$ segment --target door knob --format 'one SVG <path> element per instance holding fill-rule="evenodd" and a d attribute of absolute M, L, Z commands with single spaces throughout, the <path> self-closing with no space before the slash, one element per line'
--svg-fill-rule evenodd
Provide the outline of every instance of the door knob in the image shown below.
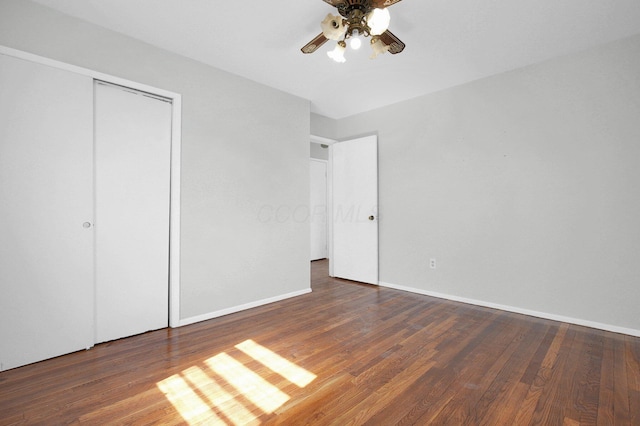
<path fill-rule="evenodd" d="M 90 222 L 84 222 L 82 226 L 84 227 L 82 228 L 90 228 L 92 226 Z"/>
<path fill-rule="evenodd" d="M 373 215 L 371 215 L 370 217 L 369 215 L 369 220 L 372 221 L 375 219 Z"/>

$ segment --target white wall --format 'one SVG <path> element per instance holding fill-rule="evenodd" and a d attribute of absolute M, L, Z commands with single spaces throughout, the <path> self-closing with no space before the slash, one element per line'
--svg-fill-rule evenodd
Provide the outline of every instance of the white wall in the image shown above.
<path fill-rule="evenodd" d="M 310 114 L 307 101 L 185 58 L 24 0 L 0 0 L 0 44 L 57 60 L 180 93 L 183 101 L 181 234 L 181 319 L 199 317 L 238 306 L 309 289 L 309 225 L 302 220 L 275 221 L 263 213 L 273 206 L 309 206 L 309 148 Z"/>
<path fill-rule="evenodd" d="M 310 143 L 310 157 L 316 159 L 324 160 L 328 160 L 328 148 L 324 148 L 318 143 Z"/>
<path fill-rule="evenodd" d="M 435 293 L 548 314 L 640 333 L 640 166 L 640 35 L 618 42 L 337 121 L 336 135 L 317 134 L 341 139 L 374 131 L 379 135 L 380 248 L 380 280 L 385 283 Z M 312 115 L 312 128 L 332 130 L 325 122 L 314 125 Z M 437 269 L 429 269 L 429 258 L 437 258 Z"/>
<path fill-rule="evenodd" d="M 336 120 L 312 113 L 310 127 L 311 125 L 311 135 L 320 136 L 330 139 L 336 139 L 337 135 L 337 124 Z"/>

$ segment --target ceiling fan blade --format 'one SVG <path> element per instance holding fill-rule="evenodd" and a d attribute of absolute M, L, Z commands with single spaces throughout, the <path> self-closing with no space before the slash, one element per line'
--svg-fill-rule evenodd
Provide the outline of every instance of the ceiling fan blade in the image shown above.
<path fill-rule="evenodd" d="M 401 1 L 402 0 L 371 0 L 371 4 L 373 8 L 385 8 Z M 324 0 L 328 2 L 330 1 L 326 0 Z"/>
<path fill-rule="evenodd" d="M 322 34 L 324 33 L 321 33 L 304 46 L 301 50 L 304 54 L 309 54 L 314 52 L 325 43 L 329 40 Z"/>
<path fill-rule="evenodd" d="M 380 40 L 386 45 L 390 46 L 389 53 L 396 54 L 401 52 L 405 49 L 405 44 L 392 33 L 388 30 L 379 36 Z"/>

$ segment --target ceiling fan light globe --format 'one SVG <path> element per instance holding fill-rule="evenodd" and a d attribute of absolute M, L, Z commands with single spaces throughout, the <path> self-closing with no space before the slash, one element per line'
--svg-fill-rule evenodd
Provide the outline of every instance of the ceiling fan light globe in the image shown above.
<path fill-rule="evenodd" d="M 346 45 L 341 45 L 339 42 L 332 51 L 327 52 L 327 55 L 336 62 L 341 63 L 342 63 L 346 62 L 346 58 L 344 56 Z"/>
<path fill-rule="evenodd" d="M 386 8 L 382 9 L 376 8 L 371 11 L 367 16 L 367 25 L 369 26 L 371 35 L 380 35 L 385 32 L 388 28 L 390 23 L 390 13 Z"/>
<path fill-rule="evenodd" d="M 339 16 L 335 16 L 329 13 L 321 23 L 321 27 L 323 35 L 330 40 L 337 40 L 341 39 L 344 35 L 347 29 L 343 24 L 343 19 Z"/>
<path fill-rule="evenodd" d="M 350 40 L 350 46 L 353 50 L 357 50 L 361 48 L 362 42 L 360 37 L 352 37 Z"/>
<path fill-rule="evenodd" d="M 378 55 L 383 54 L 389 51 L 390 47 L 390 46 L 384 44 L 379 38 L 375 37 L 371 40 L 372 54 L 369 59 L 376 59 Z"/>

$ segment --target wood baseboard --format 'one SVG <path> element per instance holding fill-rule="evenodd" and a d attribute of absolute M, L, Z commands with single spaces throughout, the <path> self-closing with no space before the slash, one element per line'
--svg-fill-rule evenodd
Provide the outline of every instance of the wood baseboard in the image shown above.
<path fill-rule="evenodd" d="M 227 315 L 249 309 L 276 302 L 309 293 L 311 292 L 311 288 L 307 288 L 301 290 L 285 294 L 240 305 L 212 312 L 200 315 L 190 317 L 179 320 L 178 327 L 192 324 Z"/>
<path fill-rule="evenodd" d="M 628 328 L 581 319 L 544 312 L 531 310 L 517 307 L 461 297 L 447 294 L 429 291 L 412 287 L 403 286 L 380 281 L 379 286 L 410 292 L 453 301 L 515 313 L 572 324 L 633 336 L 640 337 L 640 330 Z"/>

